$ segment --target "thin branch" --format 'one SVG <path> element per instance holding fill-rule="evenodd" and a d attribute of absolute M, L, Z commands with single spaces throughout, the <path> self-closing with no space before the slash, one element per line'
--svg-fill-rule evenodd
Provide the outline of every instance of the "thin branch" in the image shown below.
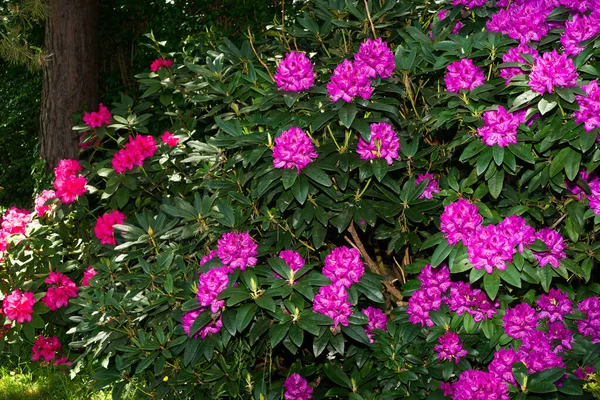
<path fill-rule="evenodd" d="M 569 215 L 565 213 L 556 221 L 555 222 L 551 227 L 550 225 L 550 229 L 554 229 Z"/>
<path fill-rule="evenodd" d="M 252 49 L 255 55 L 259 62 L 264 68 L 267 72 L 271 79 L 274 81 L 273 75 L 271 73 L 268 67 L 262 60 L 258 54 L 254 46 L 251 31 L 249 26 L 248 28 L 248 35 L 251 46 Z"/>
<path fill-rule="evenodd" d="M 365 7 L 367 15 L 368 20 L 370 24 L 374 39 L 377 39 L 377 37 L 375 29 L 370 13 L 369 7 L 367 1 L 368 0 L 364 0 Z"/>

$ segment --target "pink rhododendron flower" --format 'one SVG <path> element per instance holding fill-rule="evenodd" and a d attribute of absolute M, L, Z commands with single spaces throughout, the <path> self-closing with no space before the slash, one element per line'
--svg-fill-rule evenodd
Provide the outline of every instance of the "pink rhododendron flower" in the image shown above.
<path fill-rule="evenodd" d="M 574 96 L 579 107 L 579 111 L 575 111 L 574 114 L 576 123 L 584 123 L 584 129 L 588 132 L 592 131 L 595 128 L 600 128 L 600 88 L 597 80 L 595 80 L 586 85 L 580 87 L 586 92 L 586 96 L 578 95 Z"/>
<path fill-rule="evenodd" d="M 503 55 L 502 59 L 504 63 L 513 63 L 517 62 L 520 63 L 527 64 L 527 62 L 520 54 L 531 54 L 534 58 L 538 56 L 538 51 L 530 47 L 525 44 L 522 44 L 517 47 L 509 49 L 506 54 Z M 504 79 L 507 86 L 510 82 L 512 77 L 525 74 L 525 72 L 522 68 L 518 67 L 504 67 L 500 69 L 500 76 Z"/>
<path fill-rule="evenodd" d="M 554 88 L 559 87 L 571 87 L 576 86 L 578 77 L 577 71 L 573 61 L 564 54 L 559 54 L 555 49 L 551 52 L 547 52 L 540 56 L 536 57 L 529 78 L 529 87 L 533 90 L 543 95 L 547 92 L 552 93 Z"/>
<path fill-rule="evenodd" d="M 258 245 L 254 242 L 251 236 L 246 232 L 237 233 L 235 232 L 231 232 L 227 233 L 224 233 L 218 241 L 217 254 L 223 265 L 228 267 L 231 270 L 238 268 L 241 270 L 245 270 L 248 266 L 255 266 L 257 262 L 257 249 Z"/>
<path fill-rule="evenodd" d="M 518 356 L 514 349 L 510 348 L 505 349 L 501 349 L 495 352 L 494 358 L 488 367 L 490 374 L 504 382 L 514 385 L 518 384 L 517 383 L 512 372 L 513 363 L 523 361 Z"/>
<path fill-rule="evenodd" d="M 585 380 L 589 379 L 589 375 L 590 375 L 594 374 L 595 370 L 594 366 L 588 366 L 584 368 L 579 368 L 573 372 L 574 374 L 578 379 Z"/>
<path fill-rule="evenodd" d="M 355 64 L 360 63 L 365 69 L 368 77 L 375 78 L 378 76 L 382 78 L 390 78 L 395 69 L 395 64 L 394 55 L 388 47 L 387 43 L 380 38 L 376 39 L 378 40 L 368 39 L 360 45 L 360 49 L 355 55 Z"/>
<path fill-rule="evenodd" d="M 538 307 L 540 308 L 539 317 L 541 319 L 547 318 L 550 322 L 563 321 L 564 315 L 572 313 L 572 303 L 569 298 L 568 293 L 560 291 L 559 289 L 551 288 L 547 294 L 543 294 L 538 298 L 537 303 Z"/>
<path fill-rule="evenodd" d="M 47 279 L 45 281 L 46 284 L 51 285 L 48 289 L 45 296 L 41 300 L 49 309 L 54 310 L 67 306 L 70 298 L 76 298 L 79 289 L 73 281 L 63 274 L 58 272 L 50 272 Z"/>
<path fill-rule="evenodd" d="M 229 281 L 226 268 L 215 268 L 199 275 L 197 292 L 197 296 L 199 303 L 202 307 L 210 307 L 211 313 L 215 314 L 224 306 L 224 300 L 217 300 L 218 295 L 226 288 Z"/>
<path fill-rule="evenodd" d="M 508 389 L 506 385 L 502 381 L 491 374 L 483 371 L 467 370 L 462 373 L 457 382 L 453 383 L 453 388 L 452 400 L 509 400 Z"/>
<path fill-rule="evenodd" d="M 477 87 L 483 85 L 485 81 L 485 77 L 483 69 L 473 64 L 472 59 L 461 59 L 461 60 L 454 62 L 447 66 L 447 71 L 444 79 L 446 86 L 448 92 L 458 93 L 462 90 L 471 91 Z"/>
<path fill-rule="evenodd" d="M 312 394 L 313 390 L 308 384 L 308 383 L 303 377 L 296 373 L 290 375 L 285 381 L 283 385 L 285 389 L 284 396 L 285 400 L 308 400 L 312 398 Z"/>
<path fill-rule="evenodd" d="M 4 214 L 1 219 L 1 229 L 11 235 L 20 234 L 24 235 L 26 228 L 27 224 L 31 222 L 32 215 L 28 210 L 24 209 L 19 209 L 13 206 L 7 210 Z"/>
<path fill-rule="evenodd" d="M 449 296 L 443 300 L 448 304 L 449 309 L 454 312 L 459 316 L 465 313 L 472 315 L 475 322 L 478 322 L 490 319 L 497 313 L 497 309 L 500 305 L 498 301 L 494 302 L 490 301 L 487 295 L 479 289 L 473 289 L 467 282 L 457 282 L 451 284 Z"/>
<path fill-rule="evenodd" d="M 279 137 L 275 138 L 275 143 L 273 149 L 273 164 L 275 168 L 295 169 L 299 172 L 318 157 L 313 145 L 312 139 L 304 131 L 297 127 L 293 127 L 283 131 Z"/>
<path fill-rule="evenodd" d="M 548 331 L 546 333 L 548 340 L 551 344 L 557 343 L 555 347 L 551 350 L 556 354 L 558 354 L 572 349 L 573 337 L 573 332 L 565 326 L 564 322 L 560 321 L 553 322 L 547 322 Z"/>
<path fill-rule="evenodd" d="M 468 355 L 468 351 L 464 350 L 458 334 L 448 331 L 443 335 L 438 338 L 439 345 L 434 346 L 434 351 L 438 353 L 436 357 L 440 360 L 446 360 L 453 361 L 457 364 L 459 363 L 460 359 Z"/>
<path fill-rule="evenodd" d="M 340 99 L 350 103 L 356 96 L 366 99 L 370 98 L 373 90 L 369 76 L 369 70 L 363 63 L 354 63 L 346 59 L 335 68 L 333 73 L 327 86 L 327 90 L 331 100 L 335 102 Z"/>
<path fill-rule="evenodd" d="M 431 265 L 427 265 L 421 271 L 418 278 L 421 281 L 419 290 L 415 291 L 408 301 L 408 306 L 406 312 L 409 316 L 409 322 L 423 326 L 432 327 L 434 324 L 429 315 L 429 311 L 435 311 L 439 310 L 443 302 L 442 294 L 452 285 L 450 278 L 450 271 L 446 266 L 442 266 L 436 269 L 432 269 Z"/>
<path fill-rule="evenodd" d="M 373 330 L 376 329 L 387 330 L 386 327 L 388 318 L 383 312 L 382 310 L 370 306 L 360 311 L 368 317 L 368 324 L 364 328 L 366 333 L 369 338 L 371 343 L 374 343 L 374 335 Z"/>
<path fill-rule="evenodd" d="M 444 396 L 450 397 L 448 396 L 452 396 L 453 392 L 453 387 L 452 383 L 448 382 L 441 382 L 439 389 L 443 391 Z"/>
<path fill-rule="evenodd" d="M 100 241 L 101 244 L 109 244 L 116 245 L 116 242 L 113 225 L 122 224 L 126 218 L 124 214 L 117 210 L 115 210 L 104 214 L 97 219 L 96 224 L 94 228 L 94 232 L 96 236 Z"/>
<path fill-rule="evenodd" d="M 521 303 L 512 308 L 507 308 L 504 316 L 503 317 L 503 327 L 506 334 L 515 339 L 521 339 L 532 333 L 536 330 L 538 322 L 538 317 L 534 309 L 526 303 Z"/>
<path fill-rule="evenodd" d="M 222 327 L 222 317 L 223 316 L 219 315 L 218 319 L 210 321 L 210 322 L 199 330 L 194 336 L 194 338 L 200 337 L 204 339 L 208 336 L 212 335 L 219 332 Z M 193 324 L 196 319 L 205 309 L 199 309 L 189 312 L 185 313 L 182 317 L 182 325 L 184 330 L 189 337 L 190 335 L 190 331 Z"/>
<path fill-rule="evenodd" d="M 54 365 L 59 366 L 57 365 L 61 365 L 72 366 L 72 362 L 65 356 L 59 358 L 54 361 Z"/>
<path fill-rule="evenodd" d="M 56 190 L 56 196 L 65 204 L 69 204 L 74 202 L 78 196 L 85 194 L 88 190 L 86 187 L 87 182 L 86 178 L 81 175 L 76 175 L 82 168 L 80 163 L 76 160 L 64 159 L 59 161 L 57 168 L 54 169 L 55 179 L 53 185 Z"/>
<path fill-rule="evenodd" d="M 169 59 L 159 58 L 157 58 L 152 62 L 150 67 L 151 71 L 156 73 L 161 68 L 169 68 L 173 65 L 173 61 Z"/>
<path fill-rule="evenodd" d="M 41 335 L 40 335 L 35 342 L 32 348 L 32 361 L 38 361 L 42 357 L 45 362 L 49 362 L 56 357 L 56 353 L 61 349 L 61 345 L 58 338 L 55 336 L 49 337 L 47 338 Z"/>
<path fill-rule="evenodd" d="M 464 199 L 460 199 L 446 206 L 440 218 L 441 222 L 440 229 L 444 234 L 449 244 L 454 245 L 460 241 L 468 245 L 469 240 L 474 236 L 477 227 L 481 225 L 482 219 L 477 207 Z"/>
<path fill-rule="evenodd" d="M 539 239 L 545 243 L 548 249 L 548 252 L 533 252 L 534 257 L 539 262 L 540 268 L 549 264 L 556 269 L 560 266 L 560 260 L 566 258 L 566 255 L 564 251 L 567 247 L 562 236 L 556 231 L 549 228 L 544 228 L 536 233 L 535 239 Z"/>
<path fill-rule="evenodd" d="M 279 64 L 273 78 L 279 90 L 291 92 L 298 92 L 310 89 L 314 84 L 315 74 L 313 65 L 309 59 L 304 53 L 293 51 L 287 53 L 284 59 Z"/>
<path fill-rule="evenodd" d="M 400 145 L 398 137 L 392 126 L 384 122 L 370 124 L 371 135 L 370 142 L 366 143 L 360 136 L 357 148 L 357 152 L 362 160 L 372 160 L 377 158 L 381 158 L 385 159 L 388 165 L 392 165 L 394 160 L 399 158 L 398 152 Z"/>
<path fill-rule="evenodd" d="M 82 281 L 81 286 L 84 287 L 90 286 L 89 281 L 91 278 L 97 274 L 97 271 L 93 268 L 90 266 L 88 266 L 87 270 L 84 272 Z"/>
<path fill-rule="evenodd" d="M 347 300 L 348 296 L 346 289 L 342 284 L 333 284 L 326 286 L 322 286 L 319 291 L 315 296 L 313 302 L 313 311 L 327 316 L 333 319 L 335 329 L 341 323 L 344 327 L 349 325 L 348 317 L 352 314 L 351 305 Z"/>
<path fill-rule="evenodd" d="M 97 112 L 93 112 L 85 113 L 83 117 L 83 122 L 92 128 L 97 128 L 108 125 L 110 124 L 112 116 L 110 112 L 107 107 L 106 108 L 101 102 L 99 105 L 99 109 Z"/>
<path fill-rule="evenodd" d="M 359 251 L 353 248 L 351 249 L 345 246 L 334 248 L 331 253 L 325 257 L 323 270 L 322 271 L 323 275 L 331 279 L 332 283 L 341 285 L 345 287 L 350 287 L 353 283 L 358 282 L 364 273 L 364 265 L 360 257 Z"/>
<path fill-rule="evenodd" d="M 523 44 L 533 41 L 539 41 L 548 34 L 550 27 L 546 20 L 547 16 L 551 13 L 554 8 L 552 5 L 545 5 L 543 1 L 525 2 L 513 1 L 507 9 L 501 9 L 495 14 L 491 16 L 486 25 L 487 29 L 493 32 L 499 32 L 507 35 Z"/>
<path fill-rule="evenodd" d="M 419 197 L 419 199 L 432 199 L 434 193 L 440 193 L 438 181 L 435 179 L 433 174 L 429 173 L 425 173 L 423 174 L 419 174 L 416 179 L 414 184 L 418 185 L 425 180 L 429 181 L 426 187 Z"/>
<path fill-rule="evenodd" d="M 575 321 L 579 332 L 585 337 L 589 337 L 592 343 L 600 343 L 600 298 L 596 297 L 590 297 L 585 299 L 578 304 L 578 310 L 586 315 L 586 319 Z"/>
<path fill-rule="evenodd" d="M 15 289 L 12 293 L 4 298 L 2 304 L 3 308 L 3 312 L 8 320 L 15 321 L 20 324 L 27 322 L 31 322 L 35 300 L 34 296 L 32 292 L 27 292 L 21 293 L 20 289 Z"/>
<path fill-rule="evenodd" d="M 295 272 L 305 266 L 305 262 L 301 255 L 297 252 L 292 250 L 282 250 L 279 254 L 279 258 L 285 261 L 286 264 L 290 267 L 291 271 Z M 279 274 L 275 273 L 274 276 L 281 279 L 282 278 Z"/>
<path fill-rule="evenodd" d="M 590 16 L 574 14 L 571 20 L 566 21 L 564 32 L 561 36 L 560 40 L 562 45 L 564 46 L 564 54 L 573 56 L 577 55 L 583 51 L 584 47 L 579 46 L 581 42 L 591 39 L 599 33 L 600 33 L 600 25 L 598 20 Z"/>
<path fill-rule="evenodd" d="M 170 147 L 176 147 L 180 139 L 171 133 L 167 131 L 165 132 L 164 132 L 161 138 L 162 143 L 163 143 Z"/>
<path fill-rule="evenodd" d="M 535 229 L 527 224 L 524 218 L 517 216 L 510 216 L 501 221 L 497 226 L 503 236 L 510 242 L 511 246 L 517 246 L 518 252 L 523 252 L 525 246 L 531 245 L 535 240 Z"/>
<path fill-rule="evenodd" d="M 48 214 L 50 214 L 53 206 L 53 204 L 45 205 L 48 201 L 57 197 L 56 192 L 52 190 L 43 190 L 42 193 L 37 193 L 34 202 L 35 206 L 34 208 L 39 218 L 42 218 Z"/>
<path fill-rule="evenodd" d="M 469 259 L 475 269 L 485 269 L 487 273 L 493 273 L 493 269 L 506 270 L 506 262 L 511 263 L 514 251 L 514 245 L 503 233 L 496 225 L 491 224 L 485 227 L 480 226 L 476 229 L 467 246 Z"/>
<path fill-rule="evenodd" d="M 565 366 L 560 356 L 553 352 L 550 338 L 543 332 L 539 330 L 535 330 L 527 333 L 522 339 L 522 344 L 519 349 L 518 356 L 525 364 L 529 373 L 531 374 L 555 367 L 565 368 Z"/>
<path fill-rule="evenodd" d="M 136 166 L 143 166 L 144 161 L 148 158 L 153 156 L 157 149 L 156 140 L 151 136 L 136 135 L 136 137 L 130 136 L 128 142 L 123 149 L 118 150 L 113 156 L 112 163 L 115 172 L 120 174 L 132 169 Z"/>

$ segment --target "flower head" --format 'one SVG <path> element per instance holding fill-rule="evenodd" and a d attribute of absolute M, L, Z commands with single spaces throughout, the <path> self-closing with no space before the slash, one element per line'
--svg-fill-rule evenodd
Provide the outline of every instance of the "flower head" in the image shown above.
<path fill-rule="evenodd" d="M 354 63 L 346 59 L 336 67 L 327 86 L 327 90 L 331 100 L 335 102 L 341 99 L 347 102 L 351 102 L 357 96 L 366 99 L 370 98 L 373 90 L 369 76 L 369 70 L 363 63 Z"/>
<path fill-rule="evenodd" d="M 572 313 L 572 303 L 567 293 L 563 292 L 558 289 L 551 288 L 548 294 L 543 294 L 537 299 L 537 304 L 540 309 L 539 318 L 542 319 L 547 318 L 550 322 L 563 321 L 564 315 Z"/>
<path fill-rule="evenodd" d="M 126 218 L 124 214 L 117 210 L 115 210 L 104 214 L 97 219 L 96 224 L 94 228 L 94 232 L 96 236 L 100 241 L 101 244 L 109 244 L 116 245 L 115 234 L 113 226 L 122 224 Z"/>
<path fill-rule="evenodd" d="M 559 54 L 555 49 L 551 52 L 547 52 L 536 58 L 529 77 L 529 87 L 533 90 L 543 95 L 547 92 L 552 93 L 554 88 L 559 87 L 571 87 L 576 86 L 578 77 L 577 71 L 573 61 L 564 54 Z"/>
<path fill-rule="evenodd" d="M 123 149 L 118 150 L 114 155 L 112 161 L 113 168 L 116 173 L 120 174 L 132 169 L 136 166 L 143 166 L 145 160 L 153 156 L 158 147 L 157 148 L 156 140 L 151 136 L 137 135 L 136 137 L 130 136 L 128 142 Z"/>
<path fill-rule="evenodd" d="M 584 129 L 588 132 L 592 131 L 595 128 L 600 128 L 600 88 L 597 80 L 595 80 L 586 85 L 580 87 L 586 92 L 586 96 L 580 95 L 576 95 L 575 98 L 580 110 L 574 112 L 575 120 L 576 123 L 584 123 Z"/>
<path fill-rule="evenodd" d="M 438 181 L 435 178 L 433 174 L 429 173 L 425 173 L 423 174 L 419 174 L 415 180 L 415 184 L 418 185 L 423 181 L 428 180 L 428 183 L 426 187 L 419 197 L 419 199 L 432 199 L 434 193 L 440 193 Z"/>
<path fill-rule="evenodd" d="M 366 333 L 372 344 L 374 341 L 374 335 L 373 330 L 376 329 L 386 330 L 387 321 L 387 317 L 382 310 L 370 306 L 360 311 L 368 317 L 368 323 L 366 327 L 364 327 Z"/>
<path fill-rule="evenodd" d="M 310 60 L 304 53 L 294 51 L 290 51 L 279 64 L 275 73 L 273 76 L 279 90 L 291 92 L 298 92 L 310 89 L 314 84 L 315 76 L 314 67 Z"/>
<path fill-rule="evenodd" d="M 293 127 L 283 131 L 279 137 L 275 138 L 275 144 L 273 148 L 273 164 L 275 168 L 295 169 L 299 172 L 318 157 L 311 138 L 304 131 L 297 127 Z"/>
<path fill-rule="evenodd" d="M 521 339 L 537 330 L 536 329 L 538 321 L 538 317 L 534 309 L 526 303 L 521 303 L 512 308 L 507 308 L 504 316 L 503 317 L 503 327 L 507 335 L 515 339 Z"/>
<path fill-rule="evenodd" d="M 477 87 L 483 85 L 485 81 L 485 76 L 482 68 L 474 65 L 472 59 L 462 59 L 448 65 L 446 74 L 444 79 L 446 86 L 448 92 L 458 93 L 462 90 L 471 91 Z"/>
<path fill-rule="evenodd" d="M 200 338 L 204 339 L 208 336 L 212 335 L 219 332 L 223 325 L 222 322 L 222 315 L 219 315 L 217 319 L 214 319 L 200 329 L 194 336 L 194 338 L 200 337 Z M 182 325 L 184 330 L 189 337 L 190 335 L 191 328 L 196 319 L 205 309 L 198 309 L 193 311 L 188 312 L 182 315 Z"/>
<path fill-rule="evenodd" d="M 32 322 L 33 306 L 35 303 L 35 299 L 32 292 L 27 292 L 21 293 L 20 289 L 15 289 L 12 293 L 4 298 L 2 304 L 3 308 L 3 312 L 8 320 L 15 321 L 20 324 L 27 322 Z"/>
<path fill-rule="evenodd" d="M 438 338 L 439 345 L 434 346 L 434 351 L 438 353 L 437 358 L 441 360 L 454 360 L 455 363 L 458 364 L 461 358 L 467 356 L 468 352 L 464 350 L 458 334 L 448 331 L 443 335 Z"/>
<path fill-rule="evenodd" d="M 380 38 L 376 40 L 368 39 L 360 45 L 359 51 L 355 55 L 355 63 L 361 63 L 366 70 L 367 76 L 371 78 L 375 78 L 378 76 L 382 78 L 390 78 L 395 69 L 395 65 L 394 56 L 392 52 L 388 47 L 387 43 Z"/>
<path fill-rule="evenodd" d="M 167 131 L 165 131 L 162 136 L 161 139 L 162 143 L 163 143 L 170 147 L 176 147 L 179 141 L 179 138 Z"/>
<path fill-rule="evenodd" d="M 106 108 L 101 102 L 99 105 L 99 110 L 96 112 L 85 113 L 83 117 L 83 121 L 91 128 L 97 128 L 108 125 L 110 124 L 112 116 L 110 112 L 107 107 Z"/>
<path fill-rule="evenodd" d="M 347 301 L 348 295 L 345 287 L 340 284 L 334 284 L 320 287 L 319 291 L 315 296 L 313 302 L 313 311 L 327 316 L 333 319 L 335 328 L 341 323 L 344 327 L 349 325 L 348 317 L 352 314 L 351 304 Z"/>
<path fill-rule="evenodd" d="M 42 299 L 42 301 L 49 309 L 54 310 L 68 305 L 69 298 L 76 298 L 79 289 L 73 281 L 63 274 L 58 272 L 50 272 L 47 279 L 45 281 L 46 284 L 50 285 L 45 295 Z"/>
<path fill-rule="evenodd" d="M 197 292 L 197 296 L 199 303 L 202 307 L 210 307 L 210 309 L 213 314 L 218 312 L 223 307 L 224 301 L 222 300 L 217 300 L 218 295 L 227 287 L 229 281 L 226 268 L 214 268 L 205 273 L 200 274 L 199 277 Z"/>
<path fill-rule="evenodd" d="M 97 274 L 97 271 L 93 268 L 90 266 L 88 266 L 87 270 L 84 272 L 82 281 L 81 286 L 84 287 L 90 286 L 89 281 L 91 278 Z"/>
<path fill-rule="evenodd" d="M 574 14 L 572 18 L 565 23 L 564 33 L 562 34 L 560 39 L 561 43 L 564 47 L 566 55 L 577 55 L 583 51 L 584 47 L 579 46 L 581 42 L 591 39 L 599 33 L 600 33 L 599 21 L 591 16 L 576 14 Z"/>
<path fill-rule="evenodd" d="M 51 190 L 43 190 L 42 193 L 37 193 L 34 202 L 35 206 L 34 209 L 40 219 L 49 214 L 50 214 L 53 206 L 53 204 L 45 205 L 48 201 L 57 197 L 55 191 Z"/>
<path fill-rule="evenodd" d="M 24 209 L 19 209 L 13 206 L 8 209 L 4 214 L 0 220 L 1 222 L 1 227 L 3 231 L 11 235 L 20 234 L 24 235 L 25 233 L 27 224 L 31 222 L 32 215 L 28 210 Z"/>
<path fill-rule="evenodd" d="M 303 267 L 304 267 L 305 262 L 301 255 L 297 252 L 292 250 L 282 250 L 279 254 L 279 258 L 281 258 L 290 268 L 294 273 Z M 282 277 L 275 273 L 275 278 L 282 278 Z"/>
<path fill-rule="evenodd" d="M 560 260 L 566 258 L 565 250 L 567 247 L 562 236 L 556 231 L 549 228 L 544 228 L 536 233 L 535 238 L 541 240 L 546 244 L 548 251 L 544 252 L 532 252 L 541 267 L 545 266 L 549 264 L 556 269 L 560 266 Z"/>
<path fill-rule="evenodd" d="M 150 67 L 151 71 L 156 73 L 161 68 L 169 68 L 173 65 L 173 61 L 169 59 L 159 58 L 157 58 L 152 62 Z"/>
<path fill-rule="evenodd" d="M 57 168 L 54 169 L 55 179 L 53 185 L 56 190 L 56 196 L 65 204 L 69 204 L 74 202 L 78 196 L 85 194 L 88 190 L 86 187 L 87 182 L 86 178 L 81 175 L 76 175 L 82 168 L 79 162 L 75 160 L 64 159 L 59 161 Z"/>
<path fill-rule="evenodd" d="M 399 157 L 398 152 L 400 145 L 398 137 L 392 126 L 384 122 L 379 123 L 374 123 L 370 125 L 371 133 L 370 143 L 366 143 L 361 137 L 358 144 L 357 152 L 360 156 L 361 160 L 372 160 L 378 158 L 382 158 L 386 160 L 388 165 L 392 165 L 393 161 Z"/>
<path fill-rule="evenodd" d="M 285 393 L 284 394 L 285 400 L 308 400 L 312 398 L 312 394 L 313 390 L 308 384 L 308 383 L 303 377 L 296 373 L 290 375 L 285 381 L 283 385 L 285 389 Z"/>
<path fill-rule="evenodd" d="M 523 44 L 533 41 L 539 41 L 548 34 L 550 27 L 546 20 L 547 17 L 555 7 L 547 5 L 542 1 L 513 1 L 508 8 L 499 10 L 496 14 L 493 14 L 486 24 L 487 29 L 493 32 L 499 32 L 507 35 Z"/>
<path fill-rule="evenodd" d="M 461 374 L 457 382 L 454 382 L 452 400 L 509 400 L 508 391 L 507 387 L 501 380 L 490 373 L 482 371 L 468 370 Z"/>
<path fill-rule="evenodd" d="M 38 361 L 41 357 L 47 362 L 49 362 L 56 357 L 56 353 L 61 349 L 61 345 L 58 338 L 55 336 L 49 337 L 47 338 L 41 335 L 40 335 L 35 342 L 32 348 L 33 353 L 31 357 L 32 361 Z"/>
<path fill-rule="evenodd" d="M 503 231 L 496 225 L 491 224 L 485 227 L 479 225 L 467 246 L 469 259 L 475 269 L 485 269 L 487 273 L 493 273 L 494 268 L 505 271 L 507 262 L 511 262 L 514 251 L 514 244 L 505 236 Z"/>
<path fill-rule="evenodd" d="M 531 245 L 535 240 L 535 229 L 527 224 L 524 218 L 517 216 L 510 216 L 501 221 L 497 226 L 501 233 L 511 244 L 511 246 L 517 246 L 518 252 L 523 252 L 525 246 Z"/>
<path fill-rule="evenodd" d="M 500 147 L 505 147 L 511 144 L 517 144 L 517 138 L 516 140 L 518 126 L 521 122 L 520 118 L 514 114 L 510 113 L 502 106 L 498 106 L 496 110 L 485 111 L 483 115 L 484 126 L 477 129 L 478 133 L 482 138 L 483 143 L 489 146 L 492 146 L 496 144 Z"/>
<path fill-rule="evenodd" d="M 512 367 L 515 362 L 523 361 L 518 356 L 514 349 L 510 348 L 497 350 L 494 354 L 494 358 L 488 367 L 489 372 L 495 377 L 504 382 L 514 385 L 517 383 L 512 372 Z"/>
<path fill-rule="evenodd" d="M 230 232 L 222 235 L 222 236 L 218 241 L 217 254 L 222 263 L 231 270 L 238 268 L 241 270 L 245 270 L 248 266 L 255 266 L 257 262 L 257 245 L 252 238 L 247 232 L 235 233 L 237 232 Z"/>
<path fill-rule="evenodd" d="M 590 297 L 585 299 L 578 304 L 578 310 L 585 314 L 586 318 L 582 320 L 577 320 L 576 322 L 579 333 L 585 337 L 589 337 L 592 343 L 600 343 L 600 298 L 596 297 Z"/>
<path fill-rule="evenodd" d="M 461 241 L 465 244 L 468 244 L 469 240 L 475 233 L 477 227 L 481 225 L 482 219 L 477 207 L 464 199 L 460 199 L 446 206 L 440 218 L 440 229 L 444 234 L 449 244 L 453 245 Z"/>
<path fill-rule="evenodd" d="M 341 285 L 348 288 L 353 283 L 358 282 L 364 273 L 364 265 L 360 257 L 359 251 L 353 248 L 351 249 L 345 246 L 334 248 L 331 253 L 325 257 L 323 272 L 322 270 L 323 275 L 331 279 L 332 283 Z"/>
<path fill-rule="evenodd" d="M 509 49 L 506 54 L 503 55 L 502 59 L 504 63 L 514 63 L 516 62 L 526 64 L 527 62 L 522 56 L 522 54 L 527 54 L 531 55 L 535 58 L 538 54 L 538 51 L 532 48 L 525 44 L 521 44 L 517 47 L 514 47 Z M 504 79 L 507 86 L 510 82 L 512 77 L 525 74 L 525 72 L 522 68 L 518 67 L 504 67 L 500 69 L 500 76 Z"/>

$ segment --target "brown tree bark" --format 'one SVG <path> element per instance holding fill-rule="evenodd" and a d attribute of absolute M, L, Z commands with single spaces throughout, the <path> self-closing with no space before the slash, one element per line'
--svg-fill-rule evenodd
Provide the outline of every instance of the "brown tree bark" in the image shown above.
<path fill-rule="evenodd" d="M 98 107 L 98 31 L 99 0 L 78 0 L 74 1 L 58 0 L 47 0 L 49 9 L 45 37 L 45 50 L 47 57 L 47 64 L 44 69 L 40 122 L 40 152 L 49 169 L 54 168 L 60 159 L 67 158 L 78 159 L 78 135 L 72 130 L 73 122 L 72 115 L 82 110 L 84 106 L 93 111 Z"/>

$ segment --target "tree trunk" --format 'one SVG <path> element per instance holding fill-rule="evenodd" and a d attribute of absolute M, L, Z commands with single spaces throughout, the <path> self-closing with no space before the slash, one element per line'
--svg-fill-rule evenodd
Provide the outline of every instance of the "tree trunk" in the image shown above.
<path fill-rule="evenodd" d="M 79 0 L 75 1 L 55 0 L 48 0 L 49 12 L 46 24 L 45 49 L 47 56 L 47 64 L 44 69 L 40 122 L 40 153 L 46 164 L 48 169 L 54 168 L 60 160 L 65 158 L 78 159 L 78 135 L 72 130 L 74 113 L 81 112 L 84 106 L 93 111 L 97 109 L 98 103 L 98 28 L 99 0 Z"/>

